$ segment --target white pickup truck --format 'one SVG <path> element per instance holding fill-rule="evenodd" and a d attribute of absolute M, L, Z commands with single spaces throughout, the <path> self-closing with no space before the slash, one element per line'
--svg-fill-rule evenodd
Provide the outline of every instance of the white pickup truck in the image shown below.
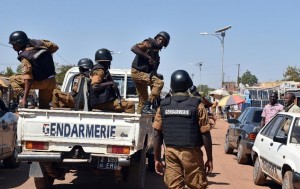
<path fill-rule="evenodd" d="M 53 185 L 54 179 L 63 180 L 65 175 L 70 169 L 75 170 L 80 168 L 97 170 L 103 174 L 113 175 L 117 181 L 123 181 L 128 188 L 143 188 L 145 179 L 146 169 L 146 156 L 151 150 L 153 146 L 153 130 L 152 128 L 153 116 L 137 114 L 107 112 L 95 111 L 55 110 L 29 109 L 19 109 L 18 130 L 18 145 L 22 146 L 22 150 L 18 157 L 19 161 L 31 162 L 29 176 L 34 178 L 36 188 L 49 188 Z M 119 88 L 124 99 L 137 101 L 137 97 L 135 87 L 130 74 L 130 70 L 112 69 L 110 71 L 113 78 Z M 78 67 L 70 69 L 66 74 L 62 88 L 62 91 L 70 91 L 72 81 L 75 74 L 78 73 Z M 148 156 L 148 165 L 153 166 L 153 155 Z"/>

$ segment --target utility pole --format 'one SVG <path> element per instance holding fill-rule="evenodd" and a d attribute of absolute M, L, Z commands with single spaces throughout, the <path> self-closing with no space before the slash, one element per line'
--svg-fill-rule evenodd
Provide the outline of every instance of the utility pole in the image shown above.
<path fill-rule="evenodd" d="M 237 85 L 239 88 L 239 84 L 240 72 L 240 64 L 236 64 L 238 65 L 238 70 L 237 81 Z"/>
<path fill-rule="evenodd" d="M 201 69 L 203 62 L 199 62 L 199 63 L 194 64 L 199 67 L 200 71 L 200 77 L 199 90 L 201 93 Z"/>

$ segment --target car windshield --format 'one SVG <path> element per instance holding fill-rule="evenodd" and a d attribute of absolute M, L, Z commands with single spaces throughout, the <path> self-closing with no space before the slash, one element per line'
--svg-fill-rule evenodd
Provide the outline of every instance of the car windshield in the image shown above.
<path fill-rule="evenodd" d="M 294 143 L 299 144 L 300 142 L 300 118 L 297 118 L 295 121 L 291 134 L 291 143 Z"/>

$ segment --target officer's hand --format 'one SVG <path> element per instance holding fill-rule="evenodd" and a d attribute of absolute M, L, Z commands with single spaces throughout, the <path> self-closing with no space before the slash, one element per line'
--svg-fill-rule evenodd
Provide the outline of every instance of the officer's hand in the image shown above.
<path fill-rule="evenodd" d="M 163 164 L 161 164 L 163 163 L 159 161 L 155 161 L 155 169 L 156 173 L 162 176 L 163 174 L 164 176 L 164 170 L 165 168 Z"/>
<path fill-rule="evenodd" d="M 23 98 L 21 99 L 19 105 L 20 103 L 20 107 L 27 108 L 26 105 L 27 107 L 27 99 L 25 98 L 26 99 Z"/>
<path fill-rule="evenodd" d="M 155 59 L 149 58 L 149 63 L 151 66 L 154 65 L 155 61 L 153 60 Z"/>
<path fill-rule="evenodd" d="M 205 168 L 206 174 L 211 173 L 213 169 L 213 164 L 212 160 L 207 160 L 205 164 Z"/>

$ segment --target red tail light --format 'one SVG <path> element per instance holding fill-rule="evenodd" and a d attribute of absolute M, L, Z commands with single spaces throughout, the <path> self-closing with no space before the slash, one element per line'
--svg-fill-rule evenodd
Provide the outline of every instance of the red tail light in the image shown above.
<path fill-rule="evenodd" d="M 48 150 L 49 146 L 49 144 L 45 142 L 38 142 L 30 141 L 26 141 L 25 144 L 26 149 L 30 149 L 43 150 Z"/>
<path fill-rule="evenodd" d="M 107 147 L 107 151 L 108 153 L 123 154 L 129 154 L 130 152 L 130 147 L 128 146 L 112 146 L 108 145 Z"/>
<path fill-rule="evenodd" d="M 248 135 L 248 139 L 253 140 L 255 140 L 257 134 L 255 133 L 251 133 Z"/>

